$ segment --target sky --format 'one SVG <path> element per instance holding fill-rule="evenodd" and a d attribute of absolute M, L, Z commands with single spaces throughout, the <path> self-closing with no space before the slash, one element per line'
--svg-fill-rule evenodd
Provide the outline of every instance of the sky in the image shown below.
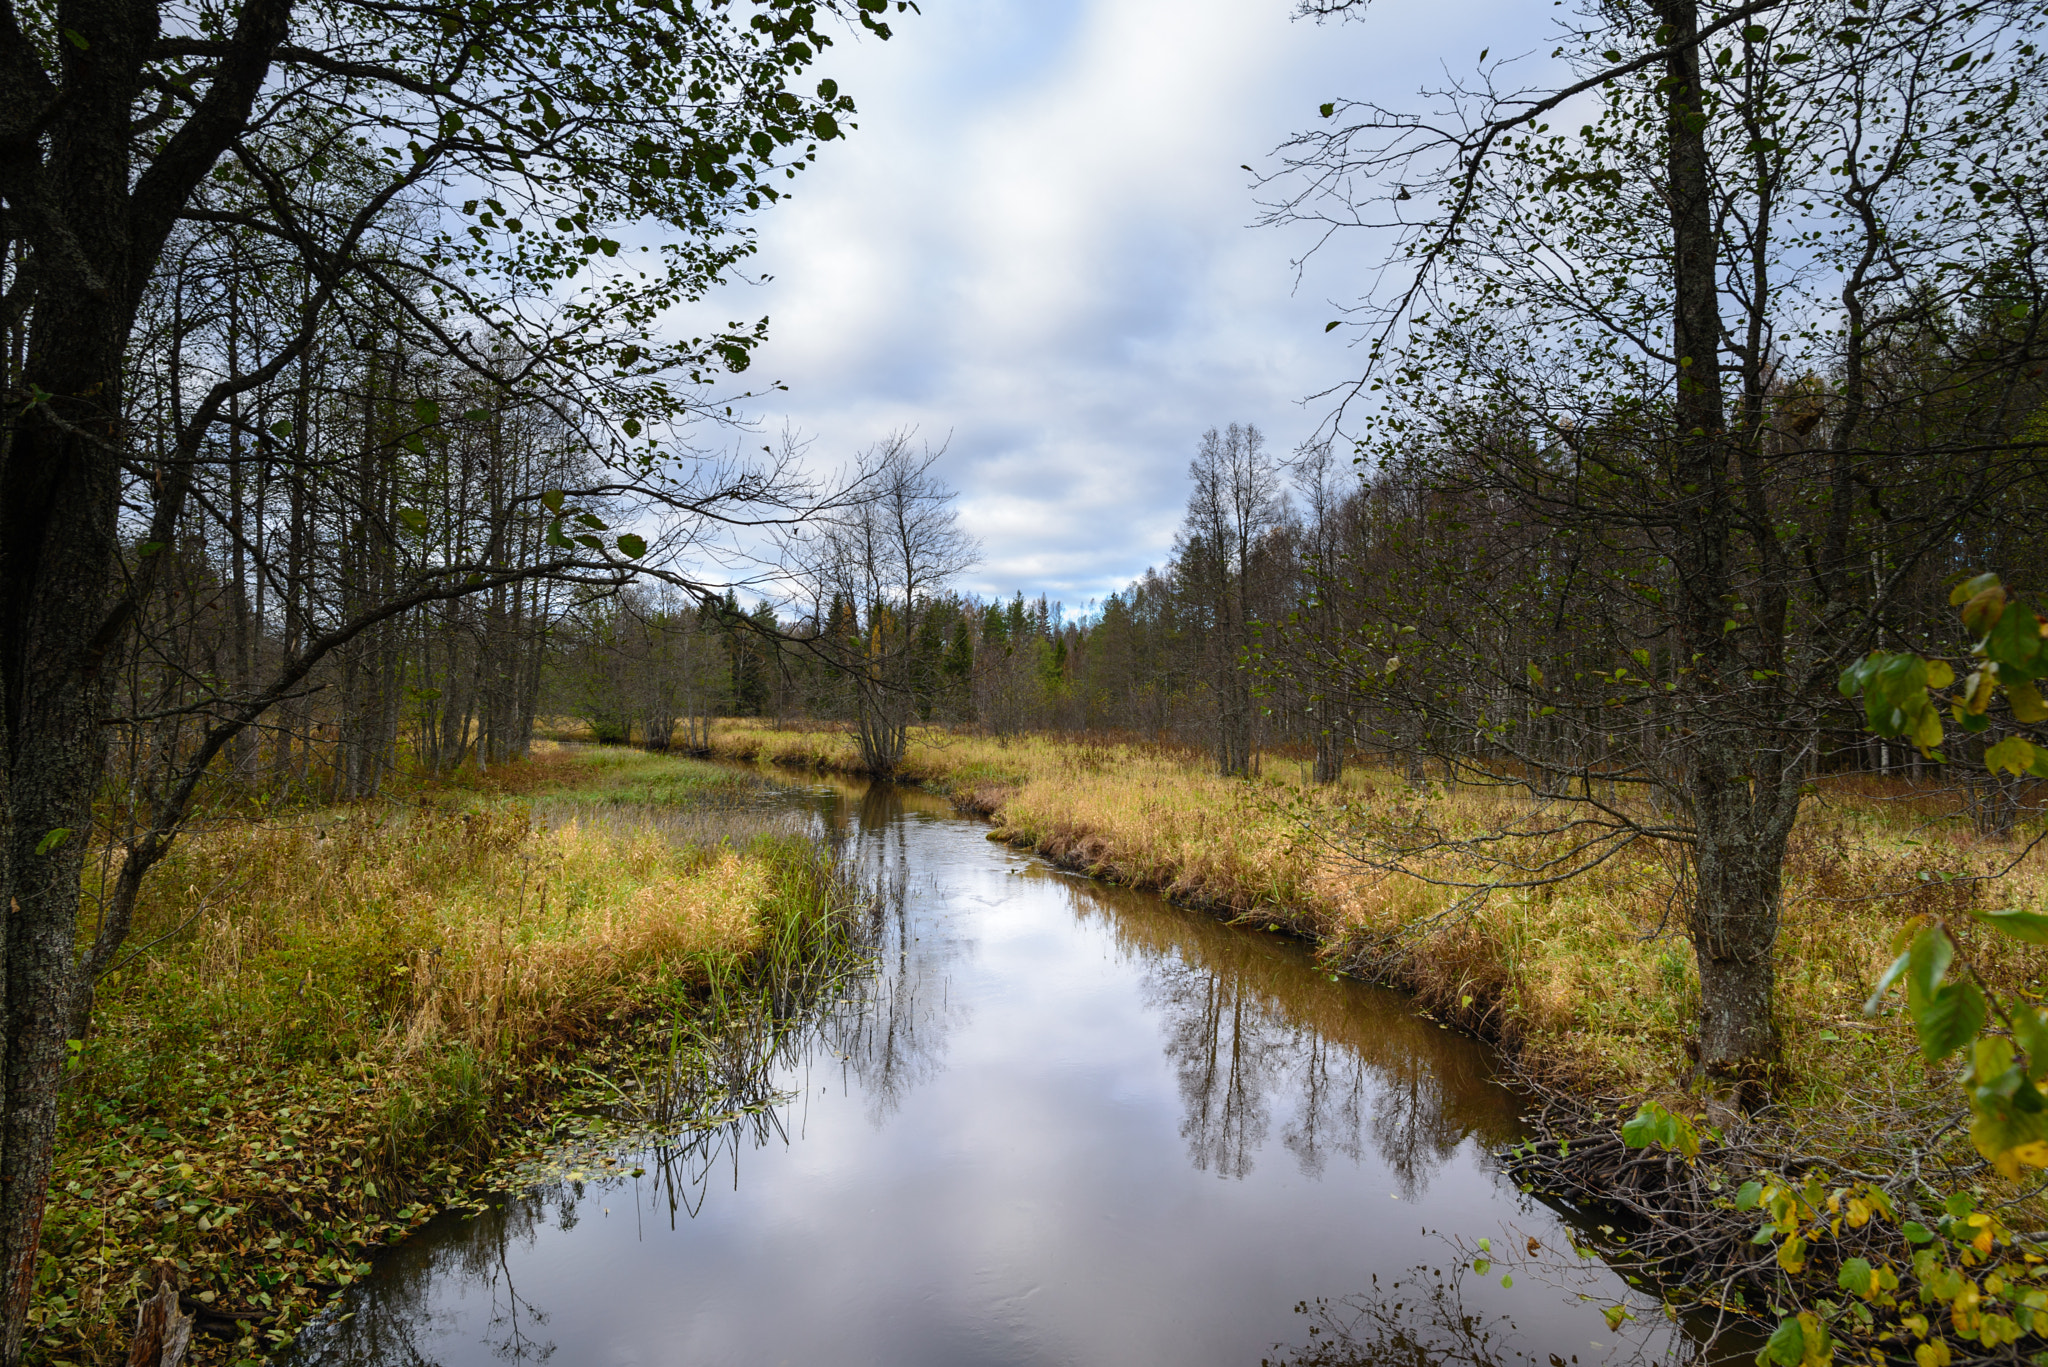
<path fill-rule="evenodd" d="M 760 284 L 729 285 L 710 305 L 733 318 L 770 317 L 770 337 L 745 379 L 787 385 L 750 411 L 771 434 L 788 428 L 810 442 L 810 463 L 829 468 L 898 429 L 946 450 L 937 471 L 957 490 L 959 523 L 983 545 L 983 561 L 956 586 L 981 595 L 1045 594 L 1077 610 L 1167 559 L 1188 493 L 1187 464 L 1204 429 L 1236 422 L 1256 423 L 1282 453 L 1316 429 L 1331 405 L 1309 398 L 1356 371 L 1346 329 L 1325 333 L 1334 301 L 1355 300 L 1369 279 L 1373 247 L 1362 240 L 1327 247 L 1295 278 L 1306 232 L 1253 226 L 1260 210 L 1247 165 L 1268 171 L 1283 139 L 1318 122 L 1317 106 L 1340 95 L 1411 104 L 1419 84 L 1471 70 L 1482 47 L 1535 46 L 1551 7 L 1491 0 L 1379 0 L 1367 21 L 1318 24 L 1293 17 L 1294 0 L 923 0 L 922 14 L 890 14 L 893 40 L 841 40 L 815 67 L 856 99 L 858 128 L 824 148 L 784 201 L 758 217 Z"/>

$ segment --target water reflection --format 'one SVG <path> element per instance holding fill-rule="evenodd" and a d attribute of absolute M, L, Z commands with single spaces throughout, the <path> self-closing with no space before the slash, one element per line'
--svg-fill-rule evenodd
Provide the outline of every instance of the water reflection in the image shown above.
<path fill-rule="evenodd" d="M 1487 1279 L 1473 1275 L 1469 1260 L 1454 1260 L 1446 1267 L 1418 1264 L 1396 1279 L 1373 1275 L 1368 1291 L 1339 1298 L 1318 1298 L 1296 1304 L 1295 1313 L 1308 1321 L 1296 1345 L 1278 1344 L 1260 1367 L 1566 1367 L 1596 1363 L 1606 1367 L 1749 1362 L 1762 1345 L 1754 1333 L 1728 1330 L 1702 1318 L 1668 1316 L 1658 1301 L 1639 1292 L 1617 1291 L 1597 1268 L 1552 1266 L 1544 1279 L 1557 1293 L 1580 1292 L 1579 1298 L 1604 1301 L 1628 1313 L 1596 1335 L 1558 1346 L 1545 1341 L 1549 1324 L 1532 1333 L 1512 1315 L 1489 1305 Z"/>
<path fill-rule="evenodd" d="M 964 1002 L 956 1002 L 949 990 L 948 963 L 963 947 L 916 916 L 922 902 L 941 896 L 929 870 L 920 872 L 910 844 L 911 823 L 904 819 L 913 802 L 912 795 L 896 787 L 868 787 L 851 803 L 831 803 L 827 815 L 843 865 L 852 869 L 868 897 L 868 938 L 873 951 L 873 968 L 836 1006 L 828 1027 L 833 1049 L 866 1099 L 871 1123 L 879 1127 L 899 1108 L 909 1091 L 936 1076 L 944 1067 L 946 1034 L 969 1020 Z"/>
<path fill-rule="evenodd" d="M 1075 915 L 1107 925 L 1124 951 L 1143 965 L 1145 998 L 1164 1020 L 1164 1050 L 1173 1064 L 1184 1109 L 1181 1134 L 1196 1169 L 1242 1180 L 1252 1171 L 1280 1113 L 1280 1141 L 1304 1177 L 1319 1178 L 1333 1155 L 1355 1165 L 1371 1149 L 1390 1170 L 1404 1199 L 1426 1192 L 1431 1173 L 1451 1159 L 1468 1137 L 1490 1146 L 1518 1136 L 1518 1107 L 1483 1045 L 1417 1017 L 1400 995 L 1329 978 L 1298 944 L 1164 905 L 1157 898 L 1088 882 L 1064 880 Z"/>
<path fill-rule="evenodd" d="M 1503 1316 L 1514 1313 L 1521 1337 L 1570 1361 L 1601 1333 L 1600 1310 L 1571 1296 L 1475 1288 L 1482 1305 L 1433 1301 L 1399 1274 L 1391 1300 L 1346 1295 L 1377 1273 L 1386 1278 L 1435 1250 L 1416 1217 L 1471 1230 L 1507 1218 L 1553 1219 L 1498 1179 L 1485 1150 L 1517 1136 L 1517 1105 L 1481 1044 L 1416 1018 L 1405 998 L 1330 979 L 1298 944 L 1057 872 L 995 845 L 926 793 L 821 782 L 796 806 L 863 886 L 862 972 L 841 976 L 792 1015 L 783 1002 L 712 1071 L 732 1082 L 687 1113 L 720 1122 L 659 1129 L 594 1181 L 554 1183 L 467 1221 L 443 1218 L 392 1252 L 346 1302 L 353 1316 L 308 1333 L 290 1360 L 307 1367 L 466 1367 L 487 1362 L 1000 1364 L 1149 1362 L 1247 1367 L 1293 1331 L 1297 1299 L 1315 1331 L 1284 1359 L 1302 1366 L 1377 1361 L 1494 1367 L 1517 1361 Z"/>
<path fill-rule="evenodd" d="M 500 1362 L 533 1363 L 549 1362 L 560 1346 L 548 1336 L 550 1315 L 524 1297 L 513 1279 L 513 1252 L 533 1245 L 549 1229 L 566 1232 L 577 1225 L 580 1185 L 565 1183 L 552 1191 L 499 1200 L 474 1217 L 442 1216 L 379 1261 L 377 1296 L 353 1298 L 349 1320 L 316 1325 L 299 1338 L 294 1357 L 312 1357 L 332 1367 L 440 1367 L 437 1339 L 453 1314 L 461 1314 L 476 1344 Z M 445 1305 L 448 1288 L 461 1288 L 456 1308 Z M 448 1237 L 459 1223 L 462 1237 Z"/>

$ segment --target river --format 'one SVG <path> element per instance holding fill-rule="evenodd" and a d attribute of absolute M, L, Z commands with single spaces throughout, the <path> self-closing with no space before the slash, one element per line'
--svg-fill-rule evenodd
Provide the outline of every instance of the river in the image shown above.
<path fill-rule="evenodd" d="M 1491 1154 L 1521 1137 L 1520 1104 L 1489 1046 L 1421 1017 L 1403 994 L 1330 977 L 1297 942 L 1074 875 L 985 839 L 985 828 L 921 791 L 824 783 L 790 794 L 876 883 L 873 969 L 776 1060 L 774 1112 L 616 1155 L 616 1165 L 498 1200 L 480 1216 L 442 1216 L 390 1251 L 288 1355 L 295 1367 L 468 1367 L 507 1362 L 616 1367 L 662 1364 L 888 1364 L 892 1367 L 1049 1364 L 1568 1364 L 1664 1356 L 1685 1337 L 1601 1264 L 1573 1257 L 1571 1228 L 1505 1178 Z M 1615 1334 L 1602 1311 L 1617 1304 L 1635 1316 Z"/>

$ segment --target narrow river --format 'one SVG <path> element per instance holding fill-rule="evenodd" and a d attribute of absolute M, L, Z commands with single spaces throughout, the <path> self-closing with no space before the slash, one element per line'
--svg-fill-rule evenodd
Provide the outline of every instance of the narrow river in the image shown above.
<path fill-rule="evenodd" d="M 985 828 L 919 791 L 840 784 L 797 794 L 890 895 L 878 902 L 874 973 L 777 1064 L 784 1099 L 771 1115 L 619 1156 L 612 1175 L 554 1182 L 470 1218 L 443 1217 L 382 1258 L 334 1316 L 305 1334 L 291 1360 L 300 1367 L 465 1367 L 490 1363 L 637 1364 L 1080 1364 L 1593 1363 L 1662 1355 L 1682 1341 L 1656 1308 L 1599 1265 L 1573 1258 L 1569 1227 L 1502 1177 L 1489 1153 L 1519 1139 L 1518 1104 L 1486 1046 L 1419 1017 L 1404 996 L 1321 973 L 1299 944 L 1062 872 L 985 839 Z M 1637 1316 L 1614 1334 L 1602 1310 L 1618 1304 Z"/>

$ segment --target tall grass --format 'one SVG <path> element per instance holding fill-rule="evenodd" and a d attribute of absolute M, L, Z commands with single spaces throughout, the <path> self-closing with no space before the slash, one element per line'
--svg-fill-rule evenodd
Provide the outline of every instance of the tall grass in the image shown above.
<path fill-rule="evenodd" d="M 1369 867 L 1346 832 L 1394 816 L 1454 833 L 1475 833 L 1512 814 L 1516 799 L 1497 789 L 1413 787 L 1400 774 L 1365 764 L 1348 770 L 1341 785 L 1314 790 L 1294 765 L 1269 763 L 1257 780 L 1222 780 L 1199 753 L 1129 741 L 1032 735 L 1000 739 L 932 731 L 915 736 L 904 766 L 906 777 L 949 789 L 959 804 L 989 816 L 997 836 L 1071 866 L 1230 914 L 1284 923 L 1315 941 L 1328 962 L 1395 980 L 1415 990 L 1430 1010 L 1483 1031 L 1516 1049 L 1531 1070 L 1584 1091 L 1636 1095 L 1678 1091 L 1687 1077 L 1698 986 L 1679 899 L 1677 852 L 1643 844 L 1576 880 L 1546 888 L 1503 890 L 1453 909 L 1462 892 L 1431 884 L 1425 875 L 1459 873 L 1447 859 L 1408 876 Z M 2027 834 L 1996 838 L 1975 833 L 1964 814 L 1899 780 L 1822 780 L 1791 841 L 1777 959 L 1780 1022 L 1791 1081 L 1784 1094 L 1795 1110 L 1814 1113 L 1845 1143 L 1899 1110 L 1953 1095 L 1950 1080 L 1924 1075 L 1906 1021 L 1862 1019 L 1861 1004 L 1888 960 L 1895 928 L 1919 912 L 2041 902 L 2048 893 L 2048 850 L 2020 857 Z M 852 749 L 839 734 L 725 721 L 713 729 L 713 751 L 726 758 L 851 769 Z M 2039 952 L 2005 943 L 1972 947 L 2001 985 L 2038 990 Z"/>
<path fill-rule="evenodd" d="M 65 1091 L 57 1176 L 40 1269 L 33 1358 L 114 1361 L 131 1290 L 155 1263 L 174 1263 L 203 1313 L 231 1305 L 250 1317 L 233 1323 L 283 1335 L 328 1291 L 358 1274 L 363 1249 L 471 1190 L 482 1175 L 531 1145 L 528 1129 L 573 1087 L 597 1074 L 630 1078 L 666 1035 L 687 1034 L 706 1060 L 722 1030 L 749 1031 L 756 1002 L 790 1002 L 825 979 L 848 944 L 850 896 L 823 849 L 745 804 L 753 788 L 706 764 L 654 773 L 644 764 L 573 755 L 505 778 L 535 794 L 530 800 L 443 793 L 411 809 L 335 809 L 291 822 L 229 824 L 188 837 L 152 875 L 126 960 L 107 978 Z M 239 1349 L 201 1338 L 201 1360 L 247 1357 L 261 1345 L 247 1336 Z M 648 797 L 710 796 L 698 821 Z"/>

